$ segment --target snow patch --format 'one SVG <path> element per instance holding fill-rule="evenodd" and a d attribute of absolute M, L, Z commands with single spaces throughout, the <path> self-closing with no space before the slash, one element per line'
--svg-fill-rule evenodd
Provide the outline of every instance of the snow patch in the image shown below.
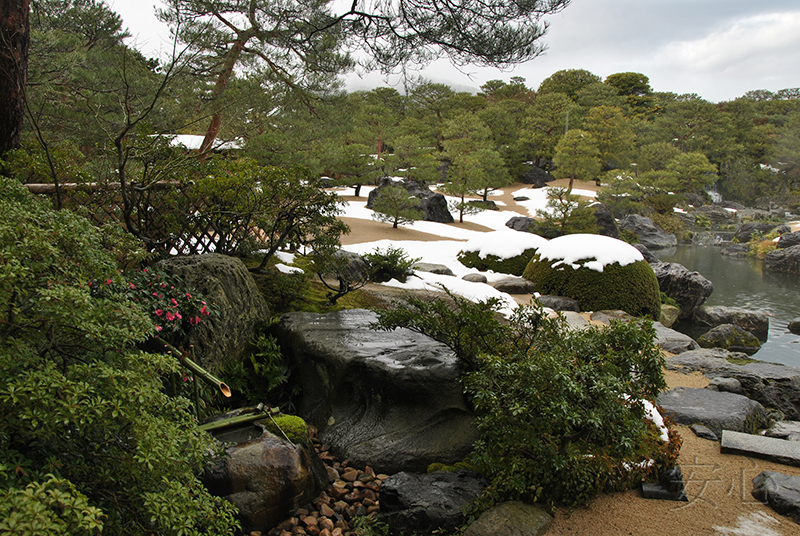
<path fill-rule="evenodd" d="M 585 267 L 602 273 L 605 266 L 616 262 L 621 266 L 625 266 L 634 262 L 644 260 L 642 253 L 637 249 L 623 241 L 602 235 L 580 234 L 573 234 L 555 238 L 540 246 L 537 252 L 540 258 L 555 261 L 551 266 L 570 265 L 574 270 L 579 267 L 578 261 L 590 259 L 595 259 L 582 264 Z"/>

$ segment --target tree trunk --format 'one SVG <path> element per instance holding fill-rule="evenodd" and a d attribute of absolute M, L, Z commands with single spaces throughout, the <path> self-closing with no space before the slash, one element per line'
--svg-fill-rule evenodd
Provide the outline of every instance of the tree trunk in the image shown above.
<path fill-rule="evenodd" d="M 27 82 L 28 60 L 30 40 L 29 14 L 30 0 L 0 0 L 0 156 L 10 149 L 20 148 L 21 134 L 24 117 L 24 94 Z"/>
<path fill-rule="evenodd" d="M 200 148 L 200 159 L 204 162 L 211 150 L 218 134 L 221 128 L 223 108 L 221 98 L 233 73 L 233 70 L 247 41 L 249 40 L 250 36 L 246 36 L 235 42 L 228 53 L 224 64 L 222 70 L 218 76 L 212 94 L 212 115 L 210 123 Z"/>

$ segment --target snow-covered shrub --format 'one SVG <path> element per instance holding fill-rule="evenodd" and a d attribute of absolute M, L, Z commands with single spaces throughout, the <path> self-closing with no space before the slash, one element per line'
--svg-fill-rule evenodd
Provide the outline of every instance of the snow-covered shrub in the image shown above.
<path fill-rule="evenodd" d="M 458 260 L 465 266 L 482 271 L 490 271 L 521 276 L 526 267 L 540 245 L 545 244 L 547 240 L 538 235 L 510 230 L 501 230 L 484 234 L 467 242 L 464 247 L 458 254 Z"/>
<path fill-rule="evenodd" d="M 622 241 L 607 236 L 575 234 L 556 238 L 539 248 L 523 273 L 523 277 L 533 282 L 538 293 L 571 297 L 579 301 L 583 310 L 623 310 L 635 316 L 648 316 L 656 321 L 660 315 L 660 298 L 658 281 L 652 269 L 636 248 Z"/>

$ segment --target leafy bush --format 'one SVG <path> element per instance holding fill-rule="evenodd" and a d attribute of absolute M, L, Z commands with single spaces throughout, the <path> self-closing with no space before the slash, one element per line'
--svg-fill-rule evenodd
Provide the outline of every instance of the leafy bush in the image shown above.
<path fill-rule="evenodd" d="M 657 474 L 675 464 L 680 443 L 674 433 L 671 442 L 663 442 L 660 431 L 646 417 L 646 407 L 640 400 L 652 400 L 666 386 L 662 375 L 663 357 L 654 343 L 655 332 L 649 322 L 613 323 L 609 328 L 591 328 L 584 331 L 569 330 L 560 318 L 548 318 L 540 307 L 521 307 L 507 324 L 495 318 L 499 303 L 491 300 L 475 303 L 452 297 L 455 304 L 411 298 L 393 311 L 379 312 L 378 328 L 386 329 L 401 326 L 426 334 L 452 347 L 468 371 L 462 379 L 477 413 L 481 436 L 467 462 L 491 480 L 481 502 L 484 507 L 503 500 L 521 500 L 571 506 L 584 503 L 598 492 L 621 489 Z"/>
<path fill-rule="evenodd" d="M 660 299 L 658 282 L 652 269 L 646 261 L 639 261 L 623 266 L 616 262 L 605 266 L 602 273 L 582 266 L 577 269 L 567 265 L 552 266 L 553 262 L 535 255 L 524 272 L 523 277 L 533 282 L 540 293 L 565 296 L 579 300 L 582 310 L 593 311 L 610 309 L 615 310 L 623 310 L 634 316 L 648 316 L 652 319 L 658 319 L 660 315 Z M 594 259 L 582 259 L 581 264 Z"/>
<path fill-rule="evenodd" d="M 408 257 L 410 256 L 401 248 L 396 248 L 392 246 L 388 246 L 385 251 L 377 247 L 372 253 L 368 253 L 363 255 L 364 260 L 368 263 L 370 271 L 370 280 L 377 282 L 386 282 L 392 279 L 396 279 L 401 282 L 405 282 L 408 276 L 413 274 L 413 265 L 422 259 Z"/>
<path fill-rule="evenodd" d="M 483 271 L 491 270 L 497 273 L 503 273 L 521 276 L 530 260 L 536 252 L 535 248 L 525 249 L 520 255 L 503 259 L 495 255 L 489 254 L 482 258 L 479 251 L 459 251 L 457 258 L 462 264 L 468 267 Z"/>
<path fill-rule="evenodd" d="M 276 270 L 272 270 L 253 274 L 256 283 L 269 308 L 272 313 L 281 313 L 296 310 L 308 291 L 310 283 L 310 276 L 305 272 L 282 273 Z"/>
<path fill-rule="evenodd" d="M 231 362 L 225 369 L 219 372 L 220 376 L 225 378 L 227 383 L 234 393 L 234 399 L 229 402 L 238 403 L 243 402 L 247 405 L 255 405 L 261 402 L 268 402 L 276 406 L 281 397 L 277 390 L 288 382 L 290 370 L 282 355 L 276 339 L 272 336 L 261 334 L 253 342 L 253 349 L 248 359 Z"/>
<path fill-rule="evenodd" d="M 104 534 L 232 534 L 236 524 L 233 505 L 208 494 L 198 477 L 214 447 L 212 438 L 198 429 L 187 399 L 167 396 L 163 390 L 163 377 L 180 372 L 175 357 L 138 351 L 136 347 L 157 332 L 147 309 L 126 293 L 96 293 L 90 280 L 131 288 L 120 272 L 119 259 L 141 258 L 141 249 L 134 248 L 129 237 L 117 229 L 98 230 L 86 220 L 68 211 L 54 211 L 12 180 L 0 176 L 0 378 L 0 412 L 3 416 L 0 444 L 0 509 L 10 518 L 32 518 L 43 503 L 35 500 L 20 503 L 18 498 L 45 488 L 70 495 L 64 506 L 80 504 L 82 493 L 90 507 L 84 519 L 58 514 L 65 523 L 64 534 L 91 531 L 102 510 Z"/>

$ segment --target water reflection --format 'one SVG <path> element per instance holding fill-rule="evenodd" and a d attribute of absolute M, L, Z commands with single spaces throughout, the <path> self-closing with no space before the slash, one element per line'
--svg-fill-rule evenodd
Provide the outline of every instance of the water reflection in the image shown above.
<path fill-rule="evenodd" d="M 798 291 L 800 278 L 796 275 L 762 272 L 761 261 L 723 256 L 719 247 L 696 245 L 680 245 L 674 248 L 656 251 L 657 256 L 663 261 L 680 263 L 690 270 L 699 272 L 714 283 L 714 291 L 705 304 L 741 308 L 765 312 L 770 315 L 770 326 L 768 339 L 753 358 L 800 367 L 800 337 L 789 332 L 786 325 L 794 318 L 800 317 L 800 301 Z M 693 336 L 697 336 L 688 325 L 678 325 L 677 329 Z"/>

